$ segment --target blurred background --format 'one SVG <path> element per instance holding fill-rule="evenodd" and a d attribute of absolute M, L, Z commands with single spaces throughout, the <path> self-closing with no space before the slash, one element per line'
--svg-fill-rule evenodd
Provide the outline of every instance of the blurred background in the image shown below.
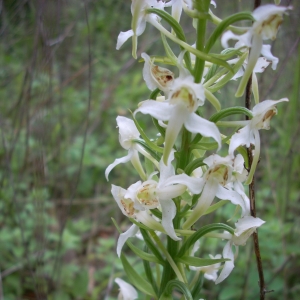
<path fill-rule="evenodd" d="M 130 1 L 112 0 L 1 0 L 0 5 L 0 232 L 0 299 L 11 300 L 27 299 L 76 300 L 117 299 L 118 287 L 112 282 L 116 276 L 126 278 L 115 250 L 118 234 L 110 218 L 115 218 L 124 231 L 129 224 L 116 205 L 110 193 L 111 186 L 104 176 L 105 169 L 115 158 L 125 156 L 126 152 L 119 144 L 115 118 L 119 115 L 130 117 L 128 109 L 134 110 L 139 102 L 148 98 L 149 92 L 143 81 L 141 72 L 143 65 L 131 58 L 131 41 L 125 43 L 120 51 L 114 50 L 119 32 L 129 30 L 131 25 Z M 300 6 L 299 1 L 284 0 L 281 5 L 292 4 L 294 8 L 285 19 L 272 48 L 272 53 L 280 58 L 277 70 L 267 69 L 259 78 L 261 100 L 288 97 L 291 102 L 278 105 L 278 116 L 273 118 L 270 132 L 262 132 L 262 153 L 256 177 L 257 213 L 266 223 L 259 231 L 260 243 L 267 288 L 274 291 L 266 295 L 266 299 L 299 299 L 300 289 L 300 204 L 300 125 L 299 102 L 300 66 Z M 230 277 L 218 286 L 206 280 L 203 291 L 206 299 L 258 299 L 258 277 L 251 238 L 245 247 L 241 247 L 236 267 Z M 163 55 L 159 33 L 148 25 L 146 32 L 139 40 L 138 51 Z M 129 163 L 114 169 L 110 176 L 111 183 L 126 187 L 139 179 Z M 219 5 L 214 11 L 221 18 L 240 10 L 252 10 L 253 5 L 251 0 L 216 1 Z M 242 105 L 244 100 L 233 97 L 238 82 L 232 82 L 229 88 L 224 88 L 217 96 L 225 106 Z M 223 246 L 208 240 L 200 254 L 207 255 L 207 249 L 212 247 L 220 254 Z M 230 218 L 232 212 L 222 209 L 214 217 L 216 221 L 223 221 Z M 193 28 L 186 28 L 188 39 L 194 34 Z M 142 265 L 131 258 L 137 270 L 142 270 Z M 220 51 L 220 45 L 216 45 L 214 52 Z"/>

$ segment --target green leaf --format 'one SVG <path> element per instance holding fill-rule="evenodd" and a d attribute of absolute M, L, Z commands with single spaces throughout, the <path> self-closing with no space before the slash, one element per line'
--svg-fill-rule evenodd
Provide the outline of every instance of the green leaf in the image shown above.
<path fill-rule="evenodd" d="M 149 154 L 158 161 L 160 161 L 160 159 L 161 157 L 157 155 L 157 152 L 153 151 L 153 150 L 145 141 L 136 139 L 132 141 L 139 144 L 149 153 Z"/>
<path fill-rule="evenodd" d="M 156 100 L 157 97 L 160 92 L 161 91 L 157 88 L 153 91 L 152 92 L 150 95 L 149 99 Z"/>
<path fill-rule="evenodd" d="M 170 25 L 174 31 L 176 35 L 181 41 L 186 42 L 186 40 L 184 32 L 182 28 L 178 22 L 169 14 L 163 10 L 159 9 L 155 9 L 154 8 L 150 9 L 147 9 L 146 12 L 149 13 L 153 13 L 159 16 L 160 17 Z M 192 70 L 191 63 L 191 61 L 189 53 L 185 53 L 184 58 L 186 65 L 186 66 L 188 70 Z"/>
<path fill-rule="evenodd" d="M 193 298 L 191 292 L 190 293 L 189 289 L 184 283 L 177 280 L 172 280 L 168 282 L 164 291 L 159 299 L 160 300 L 172 300 L 172 290 L 176 288 L 176 289 L 181 291 L 186 300 L 193 300 Z"/>
<path fill-rule="evenodd" d="M 184 256 L 174 259 L 178 262 L 191 266 L 199 267 L 211 265 L 218 263 L 221 263 L 227 261 L 227 259 L 207 259 L 190 256 L 184 255 Z"/>
<path fill-rule="evenodd" d="M 205 74 L 205 79 L 204 83 L 205 83 L 211 78 L 215 75 L 219 67 L 218 65 L 214 64 L 212 64 L 212 65 L 209 69 L 206 75 Z"/>
<path fill-rule="evenodd" d="M 148 282 L 136 272 L 132 266 L 128 261 L 123 253 L 122 253 L 120 258 L 121 258 L 122 263 L 127 276 L 132 284 L 143 293 L 149 295 L 153 297 L 155 297 L 155 293 L 152 287 L 149 282 Z"/>
<path fill-rule="evenodd" d="M 186 166 L 185 170 L 184 170 L 187 175 L 191 175 L 191 174 L 195 169 L 204 165 L 206 164 L 204 163 L 203 162 L 204 158 L 198 158 L 196 159 L 191 162 Z"/>
<path fill-rule="evenodd" d="M 135 124 L 139 132 L 145 141 L 148 146 L 155 151 L 160 152 L 158 153 L 163 153 L 163 148 L 162 148 L 158 146 L 149 139 L 144 131 L 141 127 L 138 122 L 132 114 L 132 117 Z"/>
<path fill-rule="evenodd" d="M 152 269 L 151 268 L 149 261 L 143 260 L 143 262 L 145 273 L 147 277 L 147 278 L 156 294 L 158 294 L 158 288 L 156 282 L 154 278 Z M 148 248 L 146 244 L 144 247 L 145 252 L 149 251 L 148 250 Z"/>
<path fill-rule="evenodd" d="M 151 238 L 148 234 L 148 231 L 144 230 L 145 229 L 140 228 L 140 231 L 144 239 L 144 241 L 151 252 L 155 255 L 158 260 L 160 264 L 164 265 L 164 260 L 161 254 L 158 249 L 157 245 L 154 244 Z"/>
<path fill-rule="evenodd" d="M 253 116 L 253 115 L 251 111 L 244 107 L 241 107 L 237 106 L 235 107 L 227 108 L 220 111 L 211 116 L 210 121 L 215 123 L 224 118 L 231 115 L 236 115 L 240 114 L 248 116 L 251 120 Z"/>
<path fill-rule="evenodd" d="M 203 284 L 204 278 L 204 274 L 201 272 L 198 277 L 197 281 L 194 285 L 193 290 L 192 288 L 192 293 L 193 299 L 200 299 L 200 295 Z"/>
<path fill-rule="evenodd" d="M 166 54 L 171 62 L 172 63 L 168 63 L 175 66 L 177 65 L 177 63 L 178 60 L 172 49 L 167 41 L 166 37 L 162 32 L 161 34 L 162 41 L 164 48 L 164 49 L 166 53 Z"/>
<path fill-rule="evenodd" d="M 213 93 L 217 91 L 223 87 L 228 81 L 232 79 L 232 78 L 239 70 L 242 66 L 248 54 L 249 53 L 245 52 L 231 70 L 231 72 L 229 72 L 216 83 L 211 86 L 207 87 L 208 83 L 207 81 L 205 88 Z"/>
<path fill-rule="evenodd" d="M 186 43 L 186 40 L 182 29 L 176 20 L 169 15 L 169 14 L 162 10 L 156 9 L 149 9 L 145 12 L 150 13 L 154 13 L 158 15 L 170 24 L 176 34 L 177 37 L 173 36 L 172 34 L 167 31 L 164 32 L 168 38 L 172 39 L 175 43 L 179 44 L 182 50 L 184 49 L 192 53 L 201 59 L 205 61 L 208 61 L 215 64 L 223 66 L 231 72 L 233 72 L 233 70 L 231 66 L 224 60 L 214 57 L 214 53 L 209 55 L 208 54 L 198 50 Z M 189 69 L 192 73 L 192 69 L 190 59 L 190 55 L 187 53 L 185 53 L 184 58 L 186 65 L 187 69 Z"/>
<path fill-rule="evenodd" d="M 132 242 L 126 241 L 126 243 L 131 250 L 138 256 L 142 259 L 142 260 L 156 263 L 161 264 L 163 263 L 161 261 L 157 259 L 157 257 L 153 255 L 143 251 L 138 248 L 131 243 Z"/>
<path fill-rule="evenodd" d="M 219 223 L 214 223 L 216 224 L 212 224 L 204 226 L 187 239 L 184 243 L 179 251 L 177 256 L 178 258 L 183 256 L 196 242 L 198 240 L 203 236 L 208 233 L 212 231 L 221 230 L 225 230 L 231 233 L 232 234 L 234 234 L 234 230 L 229 226 L 225 224 Z"/>
<path fill-rule="evenodd" d="M 228 200 L 221 200 L 219 201 L 215 204 L 210 206 L 203 215 L 206 215 L 211 213 L 219 208 L 223 206 L 227 203 L 231 201 Z"/>
<path fill-rule="evenodd" d="M 205 50 L 207 54 L 218 39 L 227 28 L 227 27 L 236 22 L 245 20 L 256 21 L 253 17 L 251 12 L 241 12 L 230 16 L 226 18 L 216 27 L 214 31 L 209 38 L 206 44 L 205 49 Z"/>

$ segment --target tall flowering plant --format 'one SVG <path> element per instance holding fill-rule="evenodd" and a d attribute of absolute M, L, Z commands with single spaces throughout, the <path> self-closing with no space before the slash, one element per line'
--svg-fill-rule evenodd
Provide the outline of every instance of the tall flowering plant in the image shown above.
<path fill-rule="evenodd" d="M 128 230 L 120 233 L 117 245 L 117 253 L 121 260 L 131 285 L 118 278 L 116 282 L 120 287 L 119 299 L 138 299 L 136 289 L 152 299 L 175 299 L 171 292 L 175 289 L 187 299 L 200 299 L 203 277 L 218 284 L 227 278 L 233 270 L 239 247 L 245 245 L 248 239 L 264 221 L 256 216 L 244 187 L 252 183 L 260 154 L 260 129 L 270 129 L 270 120 L 277 113 L 276 105 L 289 99 L 260 101 L 256 72 L 261 74 L 270 64 L 274 70 L 279 60 L 271 53 L 271 46 L 264 41 L 276 39 L 277 31 L 285 13 L 291 8 L 270 4 L 258 7 L 252 12 L 238 12 L 222 20 L 213 14 L 216 1 L 202 0 L 172 0 L 168 1 L 150 0 L 132 0 L 131 9 L 132 16 L 131 29 L 118 35 L 117 50 L 128 40 L 132 40 L 132 55 L 137 59 L 138 37 L 144 33 L 146 26 L 152 25 L 160 32 L 165 54 L 161 55 L 142 53 L 140 58 L 143 63 L 143 79 L 151 92 L 149 98 L 139 103 L 130 119 L 123 116 L 117 116 L 120 145 L 129 152 L 123 158 L 118 158 L 107 167 L 105 174 L 108 180 L 111 171 L 122 164 L 131 162 L 136 171 L 137 181 L 128 187 L 112 185 L 112 195 L 122 212 L 133 224 Z M 240 106 L 239 98 L 235 107 L 222 107 L 216 93 L 228 84 L 235 84 L 235 80 L 240 80 L 235 97 L 241 97 L 250 81 L 255 101 L 254 108 Z M 198 221 L 205 215 L 213 213 L 225 205 L 237 206 L 235 214 L 238 218 L 234 226 L 224 223 L 206 224 Z M 203 258 L 196 254 L 199 247 L 205 241 L 202 237 L 218 239 L 223 248 L 222 253 L 209 253 Z M 143 261 L 144 275 L 140 274 L 131 266 L 122 250 L 125 243 Z M 184 30 L 179 23 L 183 12 L 191 19 L 191 28 L 195 28 L 195 45 L 187 44 Z M 157 132 L 156 138 L 149 138 L 137 120 L 142 117 L 152 119 Z M 225 49 L 220 53 L 212 53 L 213 46 L 219 38 Z M 144 249 L 137 248 L 130 240 L 136 237 L 143 238 Z M 233 24 L 239 21 L 248 21 L 250 27 L 238 27 Z M 216 25 L 210 35 L 206 30 L 208 21 Z M 234 115 L 240 117 L 239 121 L 223 120 Z M 207 114 L 206 106 L 212 106 L 215 113 Z M 227 46 L 230 39 L 238 42 L 231 47 Z"/>

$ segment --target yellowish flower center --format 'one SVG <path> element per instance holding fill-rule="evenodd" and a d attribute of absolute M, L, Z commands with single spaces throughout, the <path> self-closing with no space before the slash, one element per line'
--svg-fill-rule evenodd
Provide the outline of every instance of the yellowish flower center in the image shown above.
<path fill-rule="evenodd" d="M 275 40 L 276 38 L 277 32 L 283 20 L 283 18 L 281 14 L 276 14 L 278 15 L 272 15 L 267 19 L 262 22 L 259 22 L 255 28 L 254 30 L 256 34 L 262 35 L 264 39 L 268 39 Z"/>
<path fill-rule="evenodd" d="M 134 206 L 134 202 L 130 199 L 128 199 L 122 198 L 120 201 L 128 217 L 134 217 L 135 211 Z"/>
<path fill-rule="evenodd" d="M 196 97 L 193 92 L 192 94 L 190 91 L 187 87 L 182 87 L 181 89 L 173 93 L 171 99 L 170 103 L 173 104 L 183 104 L 190 112 L 194 112 L 197 107 L 197 101 Z"/>
<path fill-rule="evenodd" d="M 145 206 L 149 208 L 154 208 L 158 206 L 159 205 L 159 201 L 157 196 L 156 193 L 156 189 L 157 183 L 154 181 L 146 182 L 148 181 L 144 182 L 142 186 L 137 193 L 137 198 L 140 203 Z"/>
<path fill-rule="evenodd" d="M 224 165 L 218 165 L 213 168 L 214 169 L 209 170 L 208 175 L 209 176 L 213 176 L 221 185 L 225 186 L 228 180 L 229 174 L 228 167 Z"/>

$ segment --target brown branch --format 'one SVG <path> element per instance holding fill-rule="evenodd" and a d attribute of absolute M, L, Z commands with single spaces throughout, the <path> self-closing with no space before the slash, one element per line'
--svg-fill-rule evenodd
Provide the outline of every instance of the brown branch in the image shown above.
<path fill-rule="evenodd" d="M 253 236 L 253 240 L 254 248 L 256 259 L 257 267 L 259 278 L 260 300 L 264 300 L 266 291 L 265 287 L 265 283 L 262 263 L 259 245 L 258 233 L 254 231 Z M 250 206 L 251 216 L 256 217 L 255 196 L 255 178 L 254 175 L 252 181 L 249 186 L 249 192 Z M 252 79 L 251 75 L 247 84 L 246 90 L 245 101 L 245 107 L 251 110 L 251 97 Z M 254 147 L 251 145 L 247 150 L 248 157 L 249 163 L 249 169 L 251 169 L 253 158 L 252 152 Z M 254 9 L 260 6 L 261 2 L 260 0 L 254 0 Z"/>

